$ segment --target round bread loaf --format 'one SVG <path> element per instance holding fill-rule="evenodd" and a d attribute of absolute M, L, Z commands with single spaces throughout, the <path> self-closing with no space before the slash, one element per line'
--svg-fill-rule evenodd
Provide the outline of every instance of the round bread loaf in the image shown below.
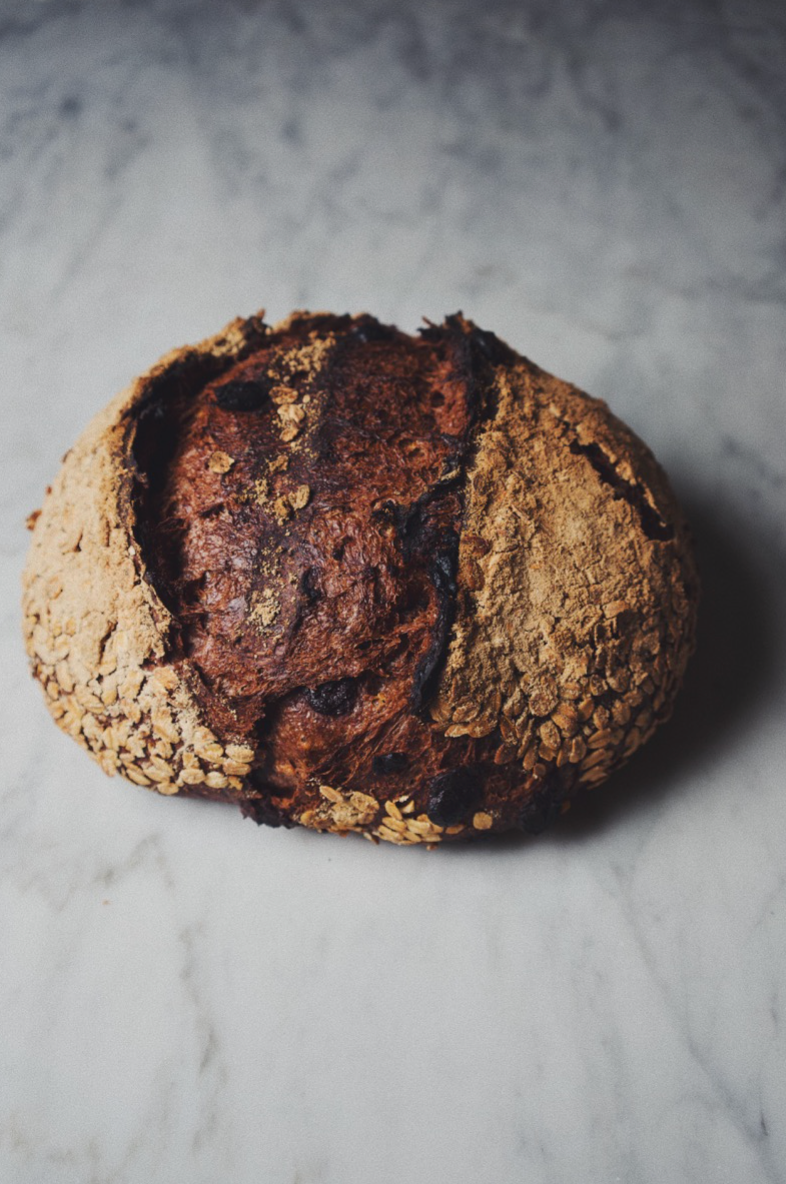
<path fill-rule="evenodd" d="M 99 413 L 69 453 L 35 521 L 24 581 L 24 629 L 32 666 L 58 724 L 95 756 L 105 770 L 164 794 L 199 795 L 238 803 L 256 822 L 364 835 L 399 843 L 435 843 L 517 828 L 535 834 L 553 822 L 580 788 L 597 785 L 636 750 L 668 714 L 693 644 L 698 584 L 687 529 L 664 474 L 645 445 L 599 401 L 554 378 L 458 314 L 411 337 L 374 319 L 299 312 L 271 329 L 259 316 L 233 322 L 215 338 L 171 353 Z"/>

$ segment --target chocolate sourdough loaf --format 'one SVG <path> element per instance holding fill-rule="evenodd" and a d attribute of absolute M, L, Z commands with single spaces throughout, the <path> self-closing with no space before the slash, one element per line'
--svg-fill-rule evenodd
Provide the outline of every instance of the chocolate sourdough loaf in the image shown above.
<path fill-rule="evenodd" d="M 25 578 L 24 615 L 28 650 L 55 719 L 111 772 L 166 794 L 196 794 L 235 802 L 257 822 L 364 834 L 401 843 L 436 842 L 518 827 L 534 834 L 552 823 L 579 788 L 597 784 L 632 753 L 668 714 L 693 643 L 697 581 L 686 527 L 661 469 L 645 446 L 599 402 L 551 376 L 458 314 L 411 337 L 367 317 L 298 313 L 271 329 L 259 317 L 234 322 L 213 339 L 167 356 L 95 419 L 67 457 L 36 521 Z"/>

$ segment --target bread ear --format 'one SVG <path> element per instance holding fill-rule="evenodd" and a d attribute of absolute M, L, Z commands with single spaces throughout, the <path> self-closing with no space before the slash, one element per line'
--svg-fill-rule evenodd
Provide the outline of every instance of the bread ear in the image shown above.
<path fill-rule="evenodd" d="M 165 794 L 192 794 L 237 800 L 254 753 L 246 744 L 218 739 L 206 725 L 195 673 L 176 654 L 173 643 L 173 620 L 148 576 L 136 531 L 134 442 L 141 415 L 164 403 L 174 389 L 200 385 L 257 347 L 267 331 L 260 314 L 247 320 L 234 320 L 220 333 L 194 346 L 172 351 L 113 400 L 88 426 L 66 457 L 34 523 L 30 550 L 23 576 L 23 630 L 33 672 L 44 687 L 48 709 L 60 727 L 86 748 L 110 775 L 119 772 L 133 782 Z"/>

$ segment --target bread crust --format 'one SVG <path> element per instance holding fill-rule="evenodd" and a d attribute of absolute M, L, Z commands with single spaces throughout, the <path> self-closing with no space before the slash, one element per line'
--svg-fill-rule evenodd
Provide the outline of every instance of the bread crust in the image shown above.
<path fill-rule="evenodd" d="M 452 357 L 466 358 L 461 404 L 478 401 L 461 430 L 460 479 L 447 472 L 432 480 L 445 532 L 455 525 L 456 552 L 442 576 L 431 571 L 430 650 L 419 658 L 412 696 L 395 717 L 403 751 L 379 752 L 370 744 L 371 700 L 363 697 L 350 725 L 323 721 L 307 706 L 320 691 L 295 689 L 274 722 L 261 726 L 268 702 L 252 717 L 238 698 L 219 694 L 205 662 L 182 642 L 182 622 L 157 570 L 144 511 L 150 479 L 140 458 L 141 433 L 163 405 L 181 407 L 277 341 L 300 335 L 297 373 L 315 389 L 334 348 L 349 334 L 368 336 L 373 319 L 297 313 L 270 330 L 260 315 L 234 321 L 212 339 L 170 353 L 98 414 L 67 456 L 37 518 L 24 577 L 23 611 L 26 646 L 54 719 L 111 773 L 165 794 L 197 795 L 237 802 L 256 821 L 362 834 L 400 844 L 435 843 L 518 827 L 535 834 L 555 819 L 579 789 L 599 784 L 667 718 L 693 645 L 698 584 L 688 530 L 664 474 L 645 445 L 600 402 L 543 371 L 458 315 L 424 333 Z M 308 422 L 317 420 L 318 397 L 305 409 L 299 391 L 282 419 L 282 449 L 308 461 Z M 321 766 L 295 758 L 296 734 L 329 744 L 344 728 L 355 738 L 340 761 Z M 220 481 L 235 459 L 215 450 L 207 462 Z M 301 484 L 289 496 L 304 511 L 312 490 Z M 278 605 L 280 573 L 268 593 Z M 335 769 L 329 781 L 318 769 Z"/>
<path fill-rule="evenodd" d="M 120 394 L 94 418 L 66 457 L 34 523 L 31 547 L 23 575 L 23 629 L 33 672 L 45 689 L 48 707 L 59 726 L 94 756 L 109 775 L 120 773 L 136 784 L 170 795 L 180 792 L 240 801 L 244 778 L 250 770 L 253 752 L 229 733 L 220 741 L 206 725 L 188 665 L 168 657 L 173 619 L 149 578 L 136 534 L 134 439 L 141 412 L 172 383 L 200 385 L 257 347 L 267 331 L 260 316 L 232 321 L 222 332 L 194 346 L 173 350 Z"/>

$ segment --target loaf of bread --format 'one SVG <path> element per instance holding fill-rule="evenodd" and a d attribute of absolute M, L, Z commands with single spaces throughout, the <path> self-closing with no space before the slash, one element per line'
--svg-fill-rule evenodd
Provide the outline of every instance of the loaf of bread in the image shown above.
<path fill-rule="evenodd" d="M 234 802 L 256 822 L 364 835 L 403 844 L 459 840 L 515 828 L 536 834 L 553 822 L 582 788 L 599 785 L 667 718 L 693 644 L 698 585 L 687 528 L 663 472 L 643 443 L 600 402 L 546 373 L 458 314 L 411 337 L 372 318 L 299 313 L 271 329 L 260 316 L 235 321 L 214 338 L 168 355 L 96 417 L 69 453 L 33 524 L 32 544 L 24 578 L 24 631 L 32 664 L 55 720 L 111 773 L 167 795 L 198 795 Z"/>

